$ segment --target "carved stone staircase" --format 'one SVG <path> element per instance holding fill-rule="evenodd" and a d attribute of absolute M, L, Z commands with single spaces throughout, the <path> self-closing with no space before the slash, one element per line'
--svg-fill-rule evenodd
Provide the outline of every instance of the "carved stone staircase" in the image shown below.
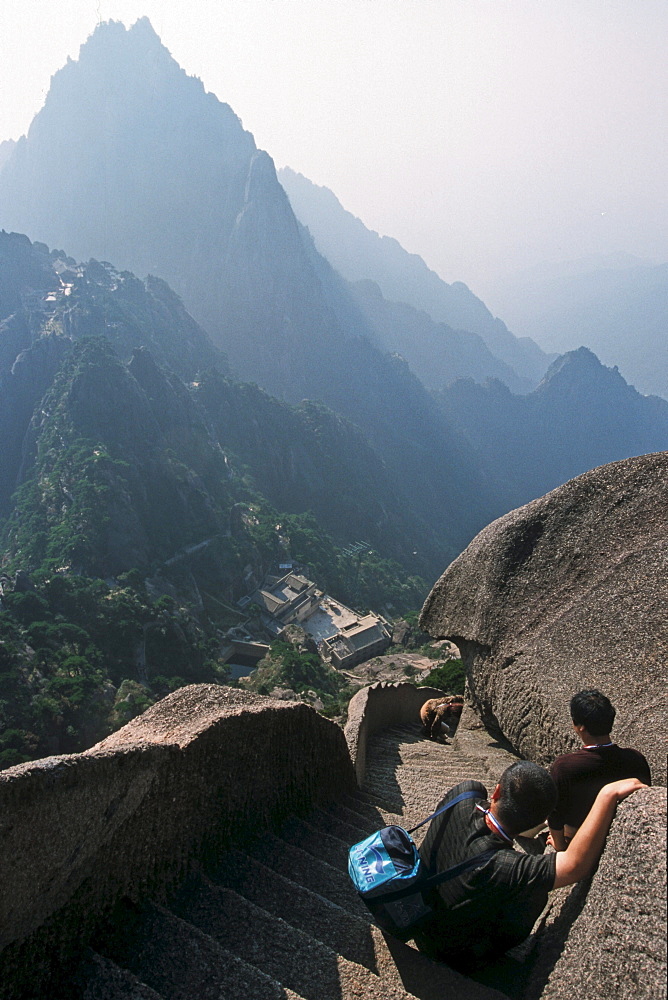
<path fill-rule="evenodd" d="M 167 905 L 121 903 L 107 932 L 98 935 L 77 975 L 77 994 L 87 1000 L 340 1000 L 443 1000 L 500 1000 L 505 994 L 431 961 L 412 947 L 385 936 L 374 926 L 347 877 L 347 848 L 380 826 L 396 821 L 409 827 L 429 814 L 447 789 L 464 778 L 478 778 L 490 789 L 511 758 L 483 729 L 461 727 L 452 745 L 426 741 L 417 725 L 386 728 L 369 739 L 363 788 L 301 818 L 290 818 L 277 833 L 262 836 L 243 850 L 232 850 L 219 857 L 215 865 L 192 875 Z"/>

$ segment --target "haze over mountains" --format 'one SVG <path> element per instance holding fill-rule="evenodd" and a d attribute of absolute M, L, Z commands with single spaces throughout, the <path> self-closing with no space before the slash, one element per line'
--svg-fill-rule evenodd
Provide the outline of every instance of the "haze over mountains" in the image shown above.
<path fill-rule="evenodd" d="M 295 171 L 285 168 L 279 172 L 279 177 L 288 194 L 296 216 L 310 231 L 318 248 L 341 274 L 350 281 L 371 280 L 377 283 L 386 299 L 407 303 L 454 330 L 478 334 L 493 354 L 508 366 L 523 380 L 526 388 L 536 384 L 545 372 L 550 360 L 531 339 L 514 337 L 501 320 L 494 317 L 483 303 L 461 282 L 448 285 L 417 255 L 408 253 L 397 241 L 367 229 L 362 222 L 344 209 L 334 194 L 326 188 L 317 186 Z M 482 356 L 479 363 L 482 376 L 498 374 L 485 369 L 491 363 Z"/>
<path fill-rule="evenodd" d="M 629 456 L 665 450 L 668 439 L 668 401 L 656 396 L 643 396 L 627 383 L 618 371 L 604 366 L 592 352 L 583 347 L 560 357 L 554 362 L 537 388 L 527 395 L 514 395 L 500 380 L 490 380 L 483 386 L 468 379 L 459 379 L 438 395 L 445 413 L 461 431 L 490 476 L 512 492 L 515 506 L 524 504 L 529 496 L 539 497 L 572 478 L 574 467 L 591 468 L 614 461 L 620 452 Z"/>
<path fill-rule="evenodd" d="M 259 150 L 234 113 L 175 63 L 145 18 L 128 30 L 116 22 L 101 25 L 82 48 L 79 60 L 60 69 L 28 135 L 4 150 L 0 178 L 0 225 L 30 238 L 3 236 L 8 279 L 0 331 L 1 431 L 7 442 L 3 495 L 6 512 L 14 511 L 11 490 L 35 474 L 52 481 L 57 464 L 52 442 L 99 436 L 114 461 L 154 470 L 155 489 L 136 478 L 123 485 L 112 462 L 107 485 L 121 505 L 108 513 L 111 524 L 136 524 L 133 548 L 150 560 L 229 531 L 236 495 L 225 486 L 225 454 L 239 460 L 261 494 L 282 511 L 313 512 L 341 543 L 364 537 L 411 572 L 434 578 L 485 522 L 595 464 L 668 445 L 664 401 L 643 399 L 587 355 L 557 361 L 537 390 L 520 397 L 539 382 L 550 360 L 532 341 L 515 338 L 463 284 L 448 285 L 393 241 L 382 240 L 344 212 L 331 194 L 285 173 L 283 181 L 328 206 L 324 216 L 347 240 L 344 256 L 320 244 L 313 218 L 296 217 L 269 155 Z M 53 553 L 59 536 L 57 517 L 41 542 Z M 90 334 L 105 337 L 112 347 L 72 345 Z M 150 526 L 151 508 L 169 522 L 161 528 Z M 482 386 L 471 380 L 490 376 L 506 381 Z M 70 408 L 83 392 L 86 406 Z M 104 558 L 88 568 L 101 573 Z"/>
<path fill-rule="evenodd" d="M 356 427 L 313 402 L 296 408 L 270 397 L 255 385 L 238 383 L 228 375 L 226 361 L 164 282 L 154 278 L 144 281 L 93 260 L 84 266 L 22 236 L 0 233 L 0 438 L 4 447 L 0 470 L 0 516 L 10 516 L 11 551 L 21 550 L 29 565 L 36 566 L 48 555 L 91 575 L 115 575 L 137 567 L 144 571 L 191 545 L 217 538 L 216 547 L 227 537 L 245 538 L 251 556 L 254 542 L 233 510 L 241 501 L 271 502 L 278 511 L 311 511 L 339 538 L 363 537 L 383 551 L 425 568 L 430 564 L 414 558 L 413 549 L 426 540 L 396 500 L 388 472 Z M 222 576 L 233 595 L 244 576 L 235 558 Z M 17 514 L 17 503 L 30 512 L 30 529 Z M 11 497 L 23 483 L 31 497 Z"/>
<path fill-rule="evenodd" d="M 668 264 L 656 264 L 623 254 L 587 258 L 555 265 L 542 264 L 508 279 L 495 289 L 495 301 L 515 327 L 534 337 L 544 349 L 561 353 L 585 345 L 592 349 L 606 365 L 618 365 L 624 377 L 643 393 L 655 393 L 668 399 Z"/>

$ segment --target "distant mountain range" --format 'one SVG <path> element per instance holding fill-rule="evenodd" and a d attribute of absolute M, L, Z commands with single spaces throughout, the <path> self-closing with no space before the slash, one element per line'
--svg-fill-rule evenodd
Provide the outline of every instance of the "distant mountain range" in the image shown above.
<path fill-rule="evenodd" d="M 598 362 L 557 361 L 539 387 L 522 398 L 500 380 L 524 391 L 540 379 L 548 359 L 533 343 L 515 338 L 464 285 L 447 285 L 393 241 L 379 240 L 339 208 L 332 215 L 359 234 L 358 258 L 372 245 L 370 274 L 341 274 L 320 251 L 313 229 L 297 219 L 270 157 L 258 149 L 233 112 L 177 66 L 145 18 L 128 30 L 116 22 L 99 26 L 79 55 L 55 75 L 45 103 L 26 136 L 10 147 L 0 171 L 0 225 L 26 235 L 3 233 L 0 246 L 0 439 L 4 447 L 0 491 L 12 558 L 59 560 L 92 573 L 116 573 L 133 555 L 147 572 L 179 551 L 212 538 L 244 540 L 205 548 L 227 581 L 261 557 L 251 528 L 233 509 L 255 491 L 263 508 L 314 516 L 342 544 L 359 538 L 430 582 L 485 523 L 544 489 L 605 461 L 668 444 L 661 401 L 643 401 L 620 378 L 602 379 Z M 482 386 L 471 380 L 491 375 L 498 380 Z"/>
<path fill-rule="evenodd" d="M 297 217 L 310 231 L 318 249 L 347 280 L 354 282 L 368 280 L 375 282 L 387 300 L 406 303 L 427 314 L 435 321 L 459 333 L 460 341 L 468 334 L 477 334 L 484 342 L 488 351 L 480 351 L 476 362 L 478 371 L 468 373 L 479 380 L 500 374 L 500 361 L 506 365 L 502 378 L 514 380 L 518 388 L 523 384 L 525 391 L 536 385 L 545 372 L 551 359 L 530 339 L 515 337 L 462 282 L 447 284 L 418 255 L 409 253 L 394 239 L 369 230 L 360 220 L 344 209 L 332 191 L 314 184 L 302 175 L 284 167 L 278 174 Z M 427 337 L 424 331 L 420 339 L 426 350 L 443 339 L 447 332 L 442 329 Z M 476 347 L 474 338 L 468 338 L 467 350 L 472 362 Z M 447 378 L 447 368 L 443 368 L 443 378 Z M 496 359 L 490 362 L 489 351 Z M 442 353 L 436 346 L 437 357 Z"/>
<path fill-rule="evenodd" d="M 535 338 L 545 350 L 561 353 L 585 345 L 594 351 L 606 365 L 618 365 L 625 378 L 643 393 L 660 395 L 668 399 L 668 264 L 655 264 L 624 254 L 588 258 L 554 265 L 544 264 L 506 279 L 494 292 L 495 301 L 516 328 Z"/>
<path fill-rule="evenodd" d="M 585 347 L 559 357 L 552 365 L 536 390 L 525 396 L 513 395 L 503 383 L 491 379 L 484 387 L 469 380 L 458 380 L 439 395 L 444 411 L 463 434 L 491 478 L 511 490 L 515 507 L 546 493 L 575 476 L 577 470 L 585 470 L 617 460 L 619 455 L 632 456 L 664 450 L 668 447 L 668 401 L 656 396 L 643 396 L 627 383 L 617 370 L 603 366 L 595 355 Z"/>
<path fill-rule="evenodd" d="M 459 331 L 436 321 L 427 313 L 403 302 L 394 302 L 385 298 L 378 284 L 370 280 L 363 280 L 350 285 L 353 296 L 375 336 L 377 345 L 386 351 L 399 354 L 406 359 L 425 386 L 432 390 L 441 390 L 456 378 L 469 377 L 480 383 L 490 377 L 499 378 L 515 392 L 526 392 L 530 390 L 532 383 L 527 379 L 520 378 L 512 368 L 492 354 L 481 336 L 465 331 Z"/>
<path fill-rule="evenodd" d="M 391 474 L 393 493 L 420 524 L 432 524 L 434 509 L 440 512 L 439 527 L 432 532 L 427 549 L 442 560 L 455 553 L 495 512 L 498 500 L 487 492 L 482 475 L 426 390 L 405 364 L 374 345 L 373 333 L 342 279 L 316 250 L 298 223 L 268 155 L 257 148 L 232 111 L 178 67 L 144 18 L 128 31 L 119 23 L 101 25 L 82 48 L 79 58 L 56 73 L 44 106 L 0 172 L 0 223 L 83 259 L 91 256 L 141 274 L 152 273 L 169 282 L 218 347 L 224 349 L 236 378 L 255 381 L 270 393 L 295 403 L 307 398 L 318 400 L 358 425 Z"/>

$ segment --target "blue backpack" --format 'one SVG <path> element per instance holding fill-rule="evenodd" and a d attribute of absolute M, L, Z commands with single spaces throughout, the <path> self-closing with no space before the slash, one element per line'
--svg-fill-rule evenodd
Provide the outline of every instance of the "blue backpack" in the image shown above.
<path fill-rule="evenodd" d="M 396 825 L 382 828 L 364 840 L 352 846 L 349 851 L 348 870 L 356 889 L 381 929 L 402 940 L 408 940 L 420 926 L 427 922 L 434 912 L 425 901 L 423 894 L 428 890 L 469 870 L 483 865 L 496 853 L 496 849 L 488 850 L 439 873 L 430 874 L 420 857 L 411 833 L 464 799 L 480 797 L 478 792 L 470 790 L 460 794 L 408 831 Z"/>

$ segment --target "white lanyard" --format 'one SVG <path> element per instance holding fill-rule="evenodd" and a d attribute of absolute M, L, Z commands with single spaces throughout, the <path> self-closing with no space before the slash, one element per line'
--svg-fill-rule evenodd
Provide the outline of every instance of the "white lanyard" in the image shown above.
<path fill-rule="evenodd" d="M 510 843 L 513 844 L 513 839 L 505 831 L 490 810 L 485 808 L 479 804 L 476 804 L 476 809 L 480 810 L 489 819 L 500 835 Z"/>
<path fill-rule="evenodd" d="M 604 744 L 588 745 L 583 747 L 583 749 L 588 750 L 601 748 L 615 746 L 614 742 Z"/>

